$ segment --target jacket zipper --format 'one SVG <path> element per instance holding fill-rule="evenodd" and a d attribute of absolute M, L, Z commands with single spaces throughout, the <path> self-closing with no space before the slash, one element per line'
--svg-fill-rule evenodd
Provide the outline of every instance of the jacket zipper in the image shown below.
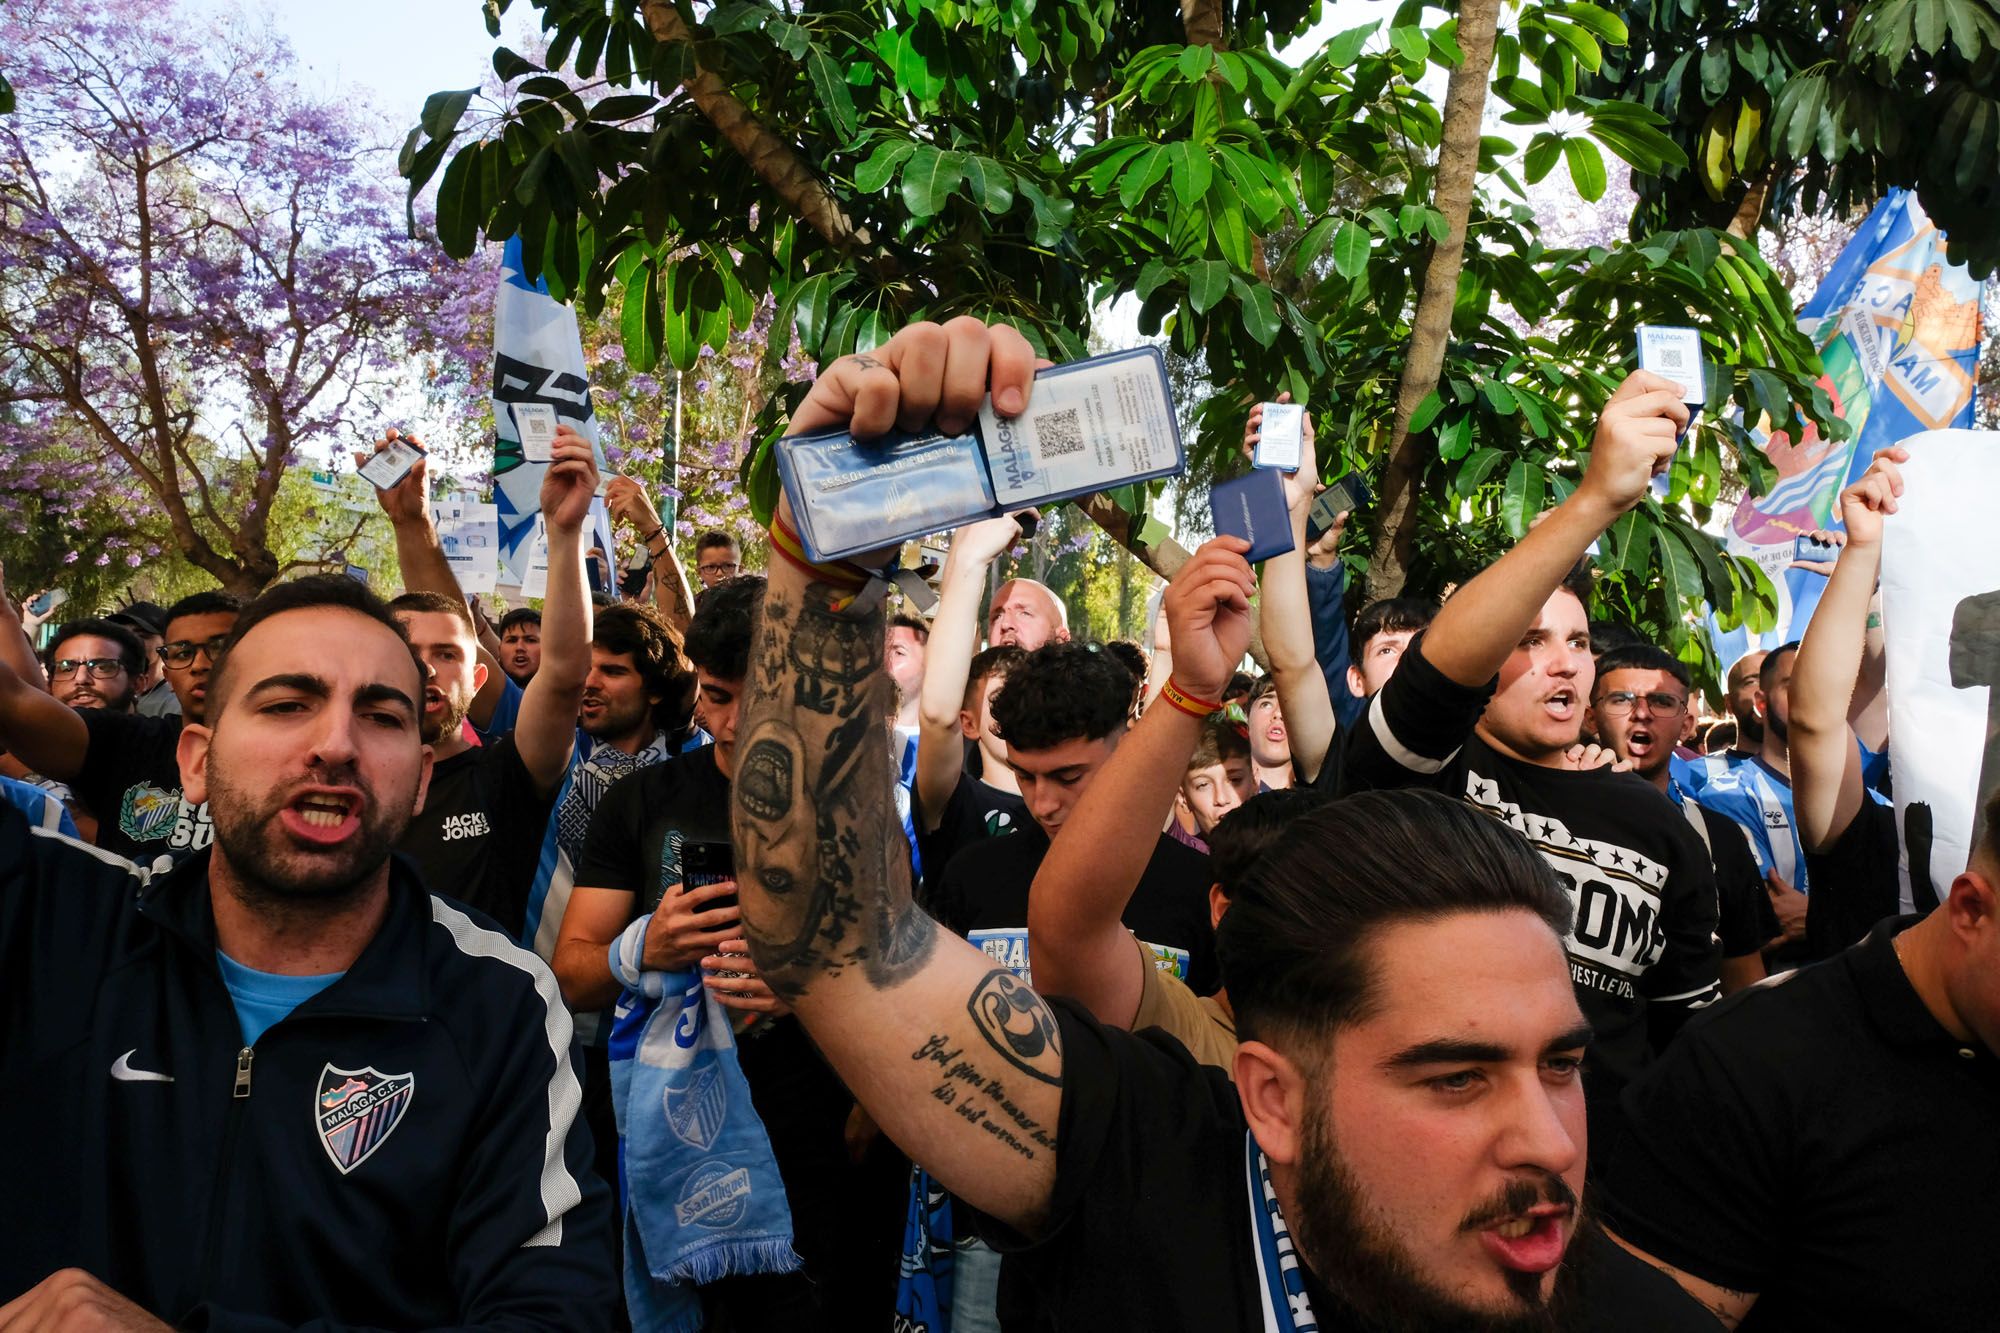
<path fill-rule="evenodd" d="M 254 1051 L 247 1045 L 239 1049 L 234 1069 L 233 1084 L 210 1207 L 200 1290 L 200 1297 L 206 1300 L 215 1290 L 220 1260 L 221 1237 L 235 1147 L 246 1103 L 251 1094 Z"/>

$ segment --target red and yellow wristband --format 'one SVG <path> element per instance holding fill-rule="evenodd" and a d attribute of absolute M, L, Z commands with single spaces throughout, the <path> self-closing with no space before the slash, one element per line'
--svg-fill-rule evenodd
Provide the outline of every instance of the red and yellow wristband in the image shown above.
<path fill-rule="evenodd" d="M 809 575 L 816 581 L 830 586 L 846 596 L 836 598 L 835 609 L 842 609 L 867 586 L 873 576 L 861 567 L 849 561 L 817 562 L 809 557 L 795 529 L 780 515 L 774 515 L 769 534 L 772 551 Z"/>
<path fill-rule="evenodd" d="M 1192 696 L 1181 689 L 1170 674 L 1164 683 L 1158 697 L 1170 705 L 1197 719 L 1204 719 L 1223 709 L 1222 701 L 1209 701 Z"/>

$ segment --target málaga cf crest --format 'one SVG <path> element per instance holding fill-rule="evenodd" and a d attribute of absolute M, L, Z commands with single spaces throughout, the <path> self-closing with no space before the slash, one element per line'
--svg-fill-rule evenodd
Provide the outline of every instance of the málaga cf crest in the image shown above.
<path fill-rule="evenodd" d="M 374 1152 L 397 1126 L 410 1105 L 414 1090 L 414 1074 L 384 1074 L 370 1067 L 359 1071 L 341 1069 L 328 1064 L 323 1068 L 315 1101 L 316 1128 L 320 1142 L 337 1168 L 346 1175 Z"/>

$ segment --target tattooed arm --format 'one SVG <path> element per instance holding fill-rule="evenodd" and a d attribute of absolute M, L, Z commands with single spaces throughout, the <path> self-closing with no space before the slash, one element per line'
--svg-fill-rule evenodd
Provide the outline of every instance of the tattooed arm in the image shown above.
<path fill-rule="evenodd" d="M 739 722 L 733 817 L 740 899 L 747 938 L 766 983 L 785 999 L 862 1105 L 893 1141 L 961 1198 L 1014 1229 L 1031 1233 L 1045 1216 L 1054 1182 L 1062 1064 L 1055 1017 L 1034 992 L 966 942 L 944 932 L 912 902 L 908 851 L 895 810 L 886 733 L 890 684 L 882 668 L 885 622 L 879 582 L 857 597 L 784 558 L 775 558 L 759 619 Z M 872 354 L 838 360 L 820 377 L 790 425 L 794 433 L 848 423 L 859 436 L 935 424 L 954 431 L 970 425 L 990 383 L 997 409 L 1011 415 L 1025 408 L 1034 366 L 1033 350 L 1016 331 L 963 318 L 946 326 L 912 325 Z"/>

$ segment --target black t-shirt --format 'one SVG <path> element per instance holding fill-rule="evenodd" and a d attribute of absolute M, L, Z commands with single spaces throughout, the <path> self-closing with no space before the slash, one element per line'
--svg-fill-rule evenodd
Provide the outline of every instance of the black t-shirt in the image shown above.
<path fill-rule="evenodd" d="M 1002 1271 L 1000 1321 L 1008 1330 L 1182 1329 L 1213 1333 L 1259 1333 L 1263 1326 L 1251 1227 L 1246 1126 L 1234 1085 L 1223 1070 L 1198 1064 L 1177 1041 L 1157 1029 L 1135 1034 L 1104 1028 L 1072 1001 L 1051 1001 L 1062 1035 L 1063 1085 L 1057 1135 L 1057 1175 L 1042 1239 L 1029 1245 L 989 1219 L 973 1217 L 978 1230 L 1007 1255 Z M 1656 1270 L 1632 1260 L 1591 1230 L 1573 1241 L 1570 1261 L 1581 1269 L 1578 1315 L 1566 1327 L 1622 1333 L 1713 1333 L 1714 1319 Z M 1315 1317 L 1323 1333 L 1360 1329 L 1363 1325 L 1302 1265 Z"/>
<path fill-rule="evenodd" d="M 1895 956 L 1893 935 L 1917 918 L 1891 920 L 1833 960 L 1769 979 L 1726 1000 L 1696 1020 L 1625 1096 L 1629 1133 L 1595 1191 L 1605 1224 L 1655 1258 L 1720 1287 L 1760 1295 L 1742 1329 L 1993 1329 L 2000 1306 L 1994 1202 L 2000 1190 L 2000 1065 L 1990 1050 L 1956 1040 L 1932 1017 Z"/>
<path fill-rule="evenodd" d="M 1717 888 L 1719 916 L 1718 932 L 1724 958 L 1738 958 L 1757 953 L 1782 932 L 1745 831 L 1731 819 L 1699 805 L 1691 796 L 1683 795 L 1673 801 L 1708 849 Z"/>
<path fill-rule="evenodd" d="M 70 786 L 79 800 L 99 818 L 98 846 L 147 868 L 161 869 L 210 845 L 214 831 L 206 803 L 190 807 L 184 800 L 176 751 L 183 718 L 179 715 L 156 717 L 109 713 L 101 710 L 77 710 L 90 737 L 81 770 Z"/>
<path fill-rule="evenodd" d="M 1718 997 L 1720 960 L 1716 885 L 1707 850 L 1665 796 L 1640 777 L 1605 769 L 1583 772 L 1532 765 L 1494 751 L 1474 731 L 1493 688 L 1464 688 L 1424 659 L 1422 634 L 1406 650 L 1397 671 L 1375 697 L 1360 724 L 1347 730 L 1340 791 L 1424 785 L 1463 800 L 1522 833 L 1554 869 L 1576 912 L 1565 946 L 1578 999 L 1595 1032 L 1586 1077 L 1592 1143 L 1604 1150 L 1617 1133 L 1617 1095 L 1693 1009 Z"/>
<path fill-rule="evenodd" d="M 1029 818 L 1015 834 L 973 842 L 950 860 L 935 898 L 939 920 L 986 951 L 995 962 L 1032 981 L 1027 940 L 1027 919 L 1030 888 L 1051 844 L 1041 826 Z M 1123 924 L 1153 949 L 1157 960 L 1184 980 L 1198 994 L 1213 994 L 1219 983 L 1207 896 L 1213 878 L 1207 857 L 1162 834 L 1121 917 Z"/>
<path fill-rule="evenodd" d="M 937 883 L 941 883 L 944 870 L 958 851 L 976 841 L 1010 833 L 1032 822 L 1022 796 L 991 786 L 963 771 L 943 809 L 936 830 L 924 832 L 924 812 L 919 808 L 915 813 L 920 857 Z"/>
<path fill-rule="evenodd" d="M 712 744 L 623 777 L 607 789 L 594 811 L 575 874 L 576 885 L 633 892 L 633 918 L 654 911 L 667 888 L 682 881 L 681 850 L 688 841 L 730 841 L 729 781 L 717 767 Z"/>
<path fill-rule="evenodd" d="M 1813 891 L 1808 899 L 1806 948 L 1814 960 L 1831 958 L 1865 937 L 1878 922 L 1897 913 L 1900 890 L 1899 849 L 1894 807 L 1878 802 L 1864 793 L 1863 803 L 1838 840 L 1824 852 L 1806 852 L 1806 862 Z"/>
<path fill-rule="evenodd" d="M 510 734 L 435 764 L 423 811 L 410 824 L 396 849 L 414 859 L 427 889 L 487 913 L 514 939 L 522 934 L 526 906 L 557 790 L 538 792 Z"/>

